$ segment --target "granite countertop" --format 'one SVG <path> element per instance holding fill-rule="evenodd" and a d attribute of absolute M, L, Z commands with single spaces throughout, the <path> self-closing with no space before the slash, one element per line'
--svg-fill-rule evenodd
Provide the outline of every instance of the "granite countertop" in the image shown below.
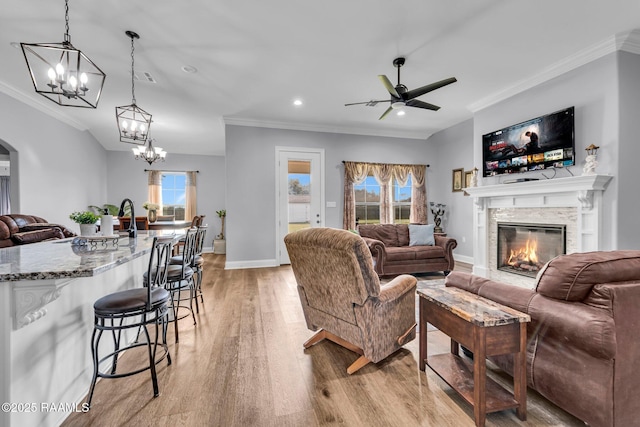
<path fill-rule="evenodd" d="M 73 238 L 29 244 L 0 249 L 0 282 L 12 282 L 26 280 L 43 280 L 88 277 L 94 276 L 144 255 L 150 252 L 153 242 L 153 236 L 174 236 L 176 241 L 181 237 L 181 233 L 161 231 L 139 231 L 137 236 L 134 240 L 126 236 L 119 237 L 115 245 L 114 241 L 96 242 L 95 246 L 90 245 L 80 246 L 72 245 Z"/>
<path fill-rule="evenodd" d="M 446 287 L 443 285 L 435 285 L 426 287 L 417 291 L 418 295 L 451 312 L 465 320 L 481 327 L 485 327 L 527 322 L 531 320 L 529 315 L 466 291 L 455 287 Z"/>

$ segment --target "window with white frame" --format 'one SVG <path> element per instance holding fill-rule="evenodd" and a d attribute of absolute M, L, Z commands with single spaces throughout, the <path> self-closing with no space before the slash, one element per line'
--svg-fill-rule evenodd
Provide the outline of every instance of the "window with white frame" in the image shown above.
<path fill-rule="evenodd" d="M 406 185 L 400 186 L 397 180 L 393 179 L 393 192 L 392 196 L 393 208 L 393 222 L 397 224 L 401 223 L 404 224 L 408 224 L 410 220 L 412 185 L 411 175 L 409 175 Z"/>
<path fill-rule="evenodd" d="M 373 175 L 369 175 L 362 183 L 354 185 L 354 190 L 356 214 L 356 224 L 369 224 L 380 223 L 380 186 Z"/>
<path fill-rule="evenodd" d="M 185 220 L 186 194 L 186 174 L 183 172 L 162 172 L 162 215 L 174 215 L 176 220 Z"/>

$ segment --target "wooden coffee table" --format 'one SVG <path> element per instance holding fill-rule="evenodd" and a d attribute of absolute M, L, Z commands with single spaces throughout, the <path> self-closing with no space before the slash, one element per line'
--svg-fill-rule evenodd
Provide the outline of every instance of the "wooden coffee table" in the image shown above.
<path fill-rule="evenodd" d="M 424 371 L 426 364 L 468 402 L 473 406 L 476 426 L 484 426 L 487 413 L 515 408 L 517 416 L 522 420 L 526 420 L 526 323 L 530 321 L 530 316 L 526 314 L 457 288 L 435 285 L 417 291 L 420 298 L 419 302 L 420 324 L 419 338 L 420 370 Z M 513 394 L 486 376 L 486 357 L 503 354 L 514 354 L 514 390 Z M 427 321 L 451 338 L 451 352 L 427 357 Z M 459 356 L 459 343 L 474 353 L 473 363 Z"/>

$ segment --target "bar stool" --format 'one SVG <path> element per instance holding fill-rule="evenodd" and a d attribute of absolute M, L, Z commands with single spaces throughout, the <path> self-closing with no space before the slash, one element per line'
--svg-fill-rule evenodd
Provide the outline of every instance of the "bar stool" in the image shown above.
<path fill-rule="evenodd" d="M 199 309 L 198 296 L 200 296 L 201 301 L 203 304 L 203 296 L 201 286 L 202 280 L 204 259 L 202 258 L 203 247 L 208 225 L 203 225 L 196 228 L 195 247 L 194 252 L 190 266 L 194 272 L 194 286 L 195 294 L 194 296 L 196 304 L 196 312 L 199 313 Z M 170 264 L 175 265 L 181 265 L 184 260 L 184 254 L 171 257 Z"/>
<path fill-rule="evenodd" d="M 168 366 L 172 363 L 166 339 L 170 294 L 165 288 L 167 282 L 172 245 L 172 239 L 155 237 L 146 274 L 151 280 L 145 280 L 143 287 L 116 292 L 98 299 L 94 304 L 94 330 L 92 336 L 91 347 L 94 370 L 87 403 L 90 408 L 97 378 L 122 378 L 150 370 L 155 398 L 159 395 L 159 391 L 156 370 L 156 365 L 166 357 Z M 149 361 L 148 366 L 122 373 L 116 373 L 119 354 L 127 350 L 142 346 L 147 346 Z M 99 357 L 99 345 L 104 331 L 111 332 L 113 339 L 114 350 L 103 357 Z M 138 328 L 136 340 L 132 343 L 122 346 L 122 332 L 134 328 Z M 100 364 L 112 357 L 110 373 L 100 371 Z M 152 341 L 147 328 L 148 325 L 155 325 L 155 335 Z M 159 338 L 163 352 L 160 357 L 156 357 Z M 140 332 L 144 332 L 145 342 L 139 342 Z"/>
<path fill-rule="evenodd" d="M 190 310 L 193 321 L 195 326 L 197 324 L 193 307 L 192 302 L 195 297 L 195 290 L 194 271 L 191 266 L 195 252 L 196 235 L 197 231 L 195 228 L 188 229 L 184 239 L 183 253 L 179 256 L 181 257 L 180 263 L 174 264 L 170 264 L 168 268 L 167 282 L 165 288 L 169 291 L 171 299 L 171 304 L 173 311 L 173 317 L 169 320 L 174 322 L 175 342 L 179 342 L 178 321 L 188 316 L 188 313 L 179 317 L 179 308 Z M 183 301 L 182 294 L 185 290 L 189 292 L 189 306 L 180 304 Z"/>

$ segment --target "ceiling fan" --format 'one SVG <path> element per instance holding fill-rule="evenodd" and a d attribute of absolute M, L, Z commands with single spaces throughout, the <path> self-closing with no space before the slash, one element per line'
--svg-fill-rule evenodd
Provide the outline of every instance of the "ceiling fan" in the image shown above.
<path fill-rule="evenodd" d="M 415 99 L 420 96 L 457 81 L 455 77 L 448 78 L 416 89 L 410 90 L 404 85 L 400 83 L 400 68 L 405 64 L 405 57 L 394 58 L 393 65 L 397 68 L 398 84 L 394 87 L 388 78 L 384 75 L 378 75 L 378 77 L 389 93 L 391 98 L 387 100 L 374 100 L 363 102 L 345 104 L 345 106 L 360 105 L 364 104 L 368 106 L 374 106 L 381 102 L 390 102 L 391 104 L 385 112 L 380 116 L 379 120 L 384 119 L 391 111 L 407 106 L 437 111 L 440 107 L 432 104 Z"/>

